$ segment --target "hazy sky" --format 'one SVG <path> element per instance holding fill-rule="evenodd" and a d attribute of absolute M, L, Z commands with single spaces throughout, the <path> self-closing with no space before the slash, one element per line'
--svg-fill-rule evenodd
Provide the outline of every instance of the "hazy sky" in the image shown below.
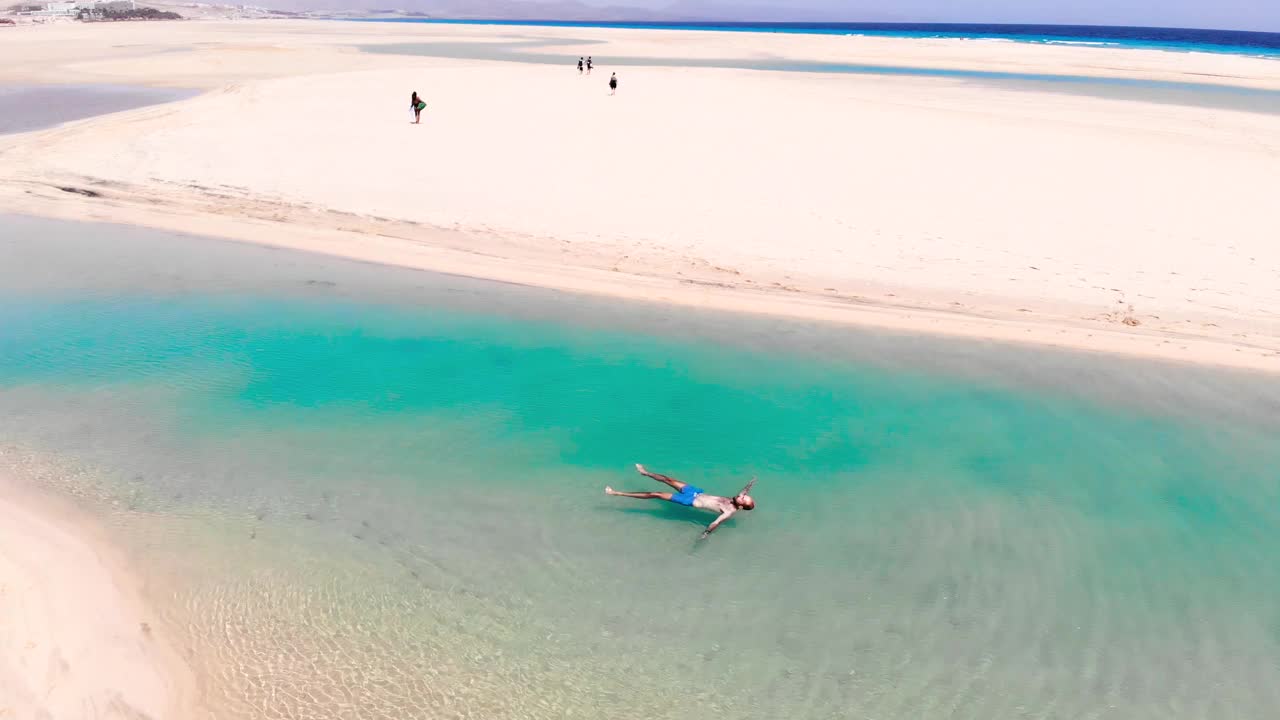
<path fill-rule="evenodd" d="M 623 5 L 656 9 L 714 7 L 721 17 L 740 10 L 744 16 L 768 15 L 768 19 L 929 22 L 977 22 L 1135 25 L 1171 27 L 1223 28 L 1280 32 L 1280 0 L 580 0 L 594 6 Z"/>

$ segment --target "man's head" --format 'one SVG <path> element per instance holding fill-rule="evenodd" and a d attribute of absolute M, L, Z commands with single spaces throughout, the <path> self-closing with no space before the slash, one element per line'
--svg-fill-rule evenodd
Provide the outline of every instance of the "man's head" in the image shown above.
<path fill-rule="evenodd" d="M 733 504 L 739 509 L 749 511 L 755 509 L 755 503 L 752 497 L 744 493 L 737 496 L 733 499 Z"/>

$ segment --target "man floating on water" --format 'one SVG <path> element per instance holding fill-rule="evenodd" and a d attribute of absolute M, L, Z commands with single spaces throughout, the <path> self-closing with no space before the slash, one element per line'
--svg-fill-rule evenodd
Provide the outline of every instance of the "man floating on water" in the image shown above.
<path fill-rule="evenodd" d="M 605 487 L 606 495 L 627 497 L 639 499 L 659 499 L 720 514 L 703 533 L 701 538 L 705 538 L 739 510 L 754 510 L 755 503 L 748 493 L 756 482 L 754 478 L 733 498 L 712 495 L 701 489 L 667 476 L 649 472 L 642 464 L 636 464 L 636 469 L 640 474 L 671 486 L 677 492 L 624 492 L 616 491 L 611 487 Z"/>

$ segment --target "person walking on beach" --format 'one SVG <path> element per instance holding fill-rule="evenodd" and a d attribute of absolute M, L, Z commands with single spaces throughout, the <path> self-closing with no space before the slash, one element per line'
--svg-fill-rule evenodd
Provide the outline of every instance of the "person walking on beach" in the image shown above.
<path fill-rule="evenodd" d="M 420 124 L 420 115 L 422 111 L 426 107 L 426 103 L 421 100 L 417 92 L 413 90 L 411 97 L 411 108 L 414 114 L 415 119 L 412 124 Z"/>
<path fill-rule="evenodd" d="M 588 56 L 586 63 L 586 74 L 589 75 L 591 74 L 593 67 L 593 61 L 592 57 Z"/>
<path fill-rule="evenodd" d="M 577 68 L 580 75 L 582 75 L 584 70 L 584 63 L 583 58 L 580 57 L 577 64 Z"/>
<path fill-rule="evenodd" d="M 701 489 L 667 476 L 649 472 L 642 464 L 636 464 L 635 468 L 640 474 L 668 485 L 677 492 L 624 492 L 616 491 L 611 487 L 605 487 L 605 495 L 644 499 L 657 499 L 718 513 L 717 517 L 700 536 L 704 539 L 724 522 L 740 510 L 754 510 L 755 502 L 748 493 L 756 482 L 754 478 L 735 496 L 731 498 L 709 494 Z"/>
<path fill-rule="evenodd" d="M 618 82 L 615 71 L 612 75 L 609 81 L 610 93 L 611 96 L 616 94 L 616 90 L 618 85 Z"/>

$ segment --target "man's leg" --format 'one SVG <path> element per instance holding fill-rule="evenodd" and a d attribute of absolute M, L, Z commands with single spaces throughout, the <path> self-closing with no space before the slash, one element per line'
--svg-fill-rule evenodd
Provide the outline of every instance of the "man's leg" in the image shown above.
<path fill-rule="evenodd" d="M 619 496 L 640 499 L 658 499 L 670 501 L 672 493 L 668 492 L 629 492 L 615 491 L 610 487 L 606 487 L 605 494 L 613 496 Z"/>
<path fill-rule="evenodd" d="M 636 470 L 641 474 L 645 476 L 668 485 L 675 489 L 677 492 L 682 491 L 686 484 L 668 476 L 649 472 L 642 464 L 636 464 Z"/>

